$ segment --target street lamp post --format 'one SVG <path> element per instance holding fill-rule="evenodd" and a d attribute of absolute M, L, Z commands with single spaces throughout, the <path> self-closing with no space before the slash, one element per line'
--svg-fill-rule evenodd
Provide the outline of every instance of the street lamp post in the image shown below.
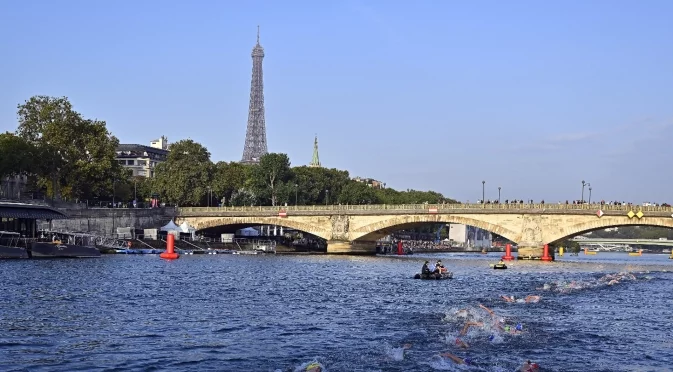
<path fill-rule="evenodd" d="M 583 196 L 584 194 L 584 188 L 586 184 L 587 183 L 583 180 L 581 181 L 582 185 L 582 194 L 580 202 L 580 204 L 583 204 L 584 202 Z"/>
<path fill-rule="evenodd" d="M 115 201 L 116 185 L 116 180 L 117 179 L 113 178 L 113 191 L 112 206 L 114 209 L 115 205 Z"/>
<path fill-rule="evenodd" d="M 329 202 L 329 191 L 330 190 L 326 189 L 326 197 L 325 202 L 327 206 Z"/>
<path fill-rule="evenodd" d="M 482 204 L 485 204 L 485 181 L 482 181 Z"/>
<path fill-rule="evenodd" d="M 591 204 L 591 200 L 592 188 L 590 185 L 588 189 L 589 191 L 588 203 Z"/>
<path fill-rule="evenodd" d="M 293 185 L 295 186 L 295 206 L 299 205 L 298 204 L 298 184 Z"/>
<path fill-rule="evenodd" d="M 137 204 L 137 180 L 138 179 L 134 178 L 134 202 L 135 200 Z"/>
<path fill-rule="evenodd" d="M 498 204 L 500 204 L 501 194 L 501 187 L 498 187 Z"/>

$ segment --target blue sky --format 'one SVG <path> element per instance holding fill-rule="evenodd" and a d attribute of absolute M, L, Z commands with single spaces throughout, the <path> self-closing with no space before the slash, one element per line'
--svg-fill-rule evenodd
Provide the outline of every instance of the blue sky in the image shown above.
<path fill-rule="evenodd" d="M 378 1 L 350 0 L 327 2 L 305 1 L 60 1 L 11 1 L 0 2 L 0 131 L 16 129 L 16 105 L 36 94 L 67 96 L 82 115 L 107 121 L 109 129 L 124 143 L 147 143 L 163 134 L 173 141 L 190 137 L 208 147 L 214 161 L 240 161 L 246 127 L 251 71 L 251 50 L 255 42 L 257 25 L 261 25 L 261 41 L 266 53 L 264 64 L 267 133 L 270 152 L 286 152 L 295 166 L 310 163 L 314 135 L 318 133 L 322 165 L 349 170 L 352 176 L 374 177 L 395 188 L 433 189 L 462 201 L 481 199 L 482 180 L 486 181 L 486 198 L 497 198 L 497 186 L 502 187 L 502 197 L 555 201 L 580 198 L 582 179 L 593 184 L 592 199 L 673 202 L 671 169 L 673 126 L 673 1 Z"/>

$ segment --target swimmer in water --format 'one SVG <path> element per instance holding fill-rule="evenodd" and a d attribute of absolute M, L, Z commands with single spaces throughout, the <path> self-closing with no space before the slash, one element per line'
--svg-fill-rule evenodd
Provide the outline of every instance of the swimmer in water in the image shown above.
<path fill-rule="evenodd" d="M 508 296 L 510 297 L 503 295 L 501 295 L 501 297 L 504 301 L 508 302 L 512 303 L 510 302 L 514 302 L 516 301 L 514 296 Z"/>
<path fill-rule="evenodd" d="M 481 322 L 467 322 L 459 334 L 462 336 L 466 335 L 470 327 L 474 326 L 479 327 L 483 327 L 484 324 Z"/>
<path fill-rule="evenodd" d="M 532 364 L 530 360 L 528 360 L 519 368 L 519 372 L 537 372 L 541 369 L 537 363 L 533 363 Z"/>
<path fill-rule="evenodd" d="M 527 297 L 526 295 L 525 302 L 528 303 L 536 303 L 540 301 L 540 296 L 534 295 L 528 295 Z"/>
<path fill-rule="evenodd" d="M 440 354 L 441 357 L 447 358 L 451 360 L 455 363 L 457 364 L 472 365 L 472 362 L 470 358 L 466 358 L 464 359 L 457 356 L 451 353 L 447 352 Z"/>
<path fill-rule="evenodd" d="M 461 348 L 465 349 L 469 348 L 469 344 L 468 344 L 460 339 L 461 338 L 456 338 L 455 343 L 455 344 Z"/>
<path fill-rule="evenodd" d="M 322 372 L 322 368 L 320 364 L 316 362 L 314 362 L 307 365 L 306 370 L 306 372 Z"/>
<path fill-rule="evenodd" d="M 491 316 L 495 316 L 495 315 L 494 311 L 488 308 L 481 304 L 479 304 L 479 307 L 487 311 Z"/>

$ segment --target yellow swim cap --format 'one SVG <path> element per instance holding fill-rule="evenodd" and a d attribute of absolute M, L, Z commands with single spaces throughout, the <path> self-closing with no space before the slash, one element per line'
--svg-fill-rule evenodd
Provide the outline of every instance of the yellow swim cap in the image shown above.
<path fill-rule="evenodd" d="M 319 363 L 315 362 L 313 362 L 306 366 L 306 371 L 310 371 L 314 369 L 319 368 L 321 367 Z"/>

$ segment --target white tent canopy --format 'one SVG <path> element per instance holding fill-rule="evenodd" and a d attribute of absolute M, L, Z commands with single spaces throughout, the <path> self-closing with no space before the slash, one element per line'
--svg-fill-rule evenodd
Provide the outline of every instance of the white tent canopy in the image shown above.
<path fill-rule="evenodd" d="M 236 232 L 237 235 L 248 236 L 259 236 L 259 231 L 251 227 L 246 228 L 242 229 L 241 229 Z"/>
<path fill-rule="evenodd" d="M 171 221 L 160 229 L 161 231 L 165 231 L 169 232 L 174 231 L 181 231 L 183 230 L 172 221 L 174 220 L 171 220 Z"/>
<path fill-rule="evenodd" d="M 196 231 L 196 229 L 190 226 L 187 222 L 188 221 L 184 221 L 179 227 L 183 233 L 192 233 Z"/>

